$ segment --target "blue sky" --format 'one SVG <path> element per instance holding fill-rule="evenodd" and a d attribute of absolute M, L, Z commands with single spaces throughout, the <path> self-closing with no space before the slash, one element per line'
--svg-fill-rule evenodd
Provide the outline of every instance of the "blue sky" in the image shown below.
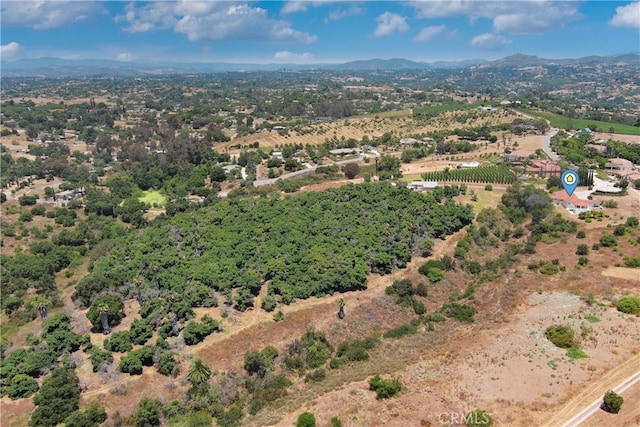
<path fill-rule="evenodd" d="M 590 55 L 612 55 L 640 51 L 640 3 L 636 1 L 571 1 L 523 0 L 501 1 L 477 0 L 376 1 L 194 1 L 190 0 L 140 2 L 3 0 L 0 4 L 1 60 L 47 57 L 74 59 L 104 59 L 132 62 L 145 61 L 196 62 L 279 63 L 331 63 L 374 58 L 405 58 L 418 61 L 457 60 L 481 58 L 491 60 L 518 53 L 550 58 L 573 58 Z"/>

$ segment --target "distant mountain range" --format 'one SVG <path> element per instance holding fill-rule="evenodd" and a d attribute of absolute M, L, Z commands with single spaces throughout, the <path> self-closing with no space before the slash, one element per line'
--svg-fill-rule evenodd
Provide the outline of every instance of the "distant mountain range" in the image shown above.
<path fill-rule="evenodd" d="M 459 69 L 472 67 L 489 68 L 512 68 L 536 66 L 627 63 L 633 65 L 640 65 L 640 55 L 633 53 L 614 56 L 590 56 L 574 59 L 547 59 L 529 55 L 516 54 L 494 61 L 476 59 L 456 61 L 418 62 L 401 58 L 360 60 L 337 64 L 252 64 L 230 63 L 167 63 L 123 62 L 107 60 L 69 60 L 54 58 L 25 59 L 14 61 L 1 61 L 1 76 L 6 77 L 20 77 L 35 76 L 52 77 L 106 75 L 157 75 L 214 72 L 250 71 L 305 70 L 368 71 L 385 71 L 443 69 Z"/>

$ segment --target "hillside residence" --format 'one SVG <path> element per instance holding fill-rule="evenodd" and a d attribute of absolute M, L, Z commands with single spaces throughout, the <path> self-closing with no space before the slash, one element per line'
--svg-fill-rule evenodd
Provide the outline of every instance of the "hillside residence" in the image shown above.
<path fill-rule="evenodd" d="M 640 172 L 638 171 L 622 171 L 624 172 L 619 172 L 615 174 L 616 176 L 617 177 L 621 179 L 625 179 L 631 183 L 633 183 L 638 180 L 640 180 Z"/>
<path fill-rule="evenodd" d="M 432 190 L 438 187 L 438 183 L 434 181 L 411 181 L 406 187 L 415 191 L 427 191 Z"/>
<path fill-rule="evenodd" d="M 529 174 L 536 175 L 540 177 L 545 177 L 553 175 L 560 175 L 562 171 L 561 167 L 557 163 L 553 161 L 545 160 L 534 160 L 525 168 L 525 172 Z"/>
<path fill-rule="evenodd" d="M 574 194 L 569 196 L 565 190 L 560 190 L 551 194 L 552 203 L 563 207 L 572 213 L 576 214 L 594 209 L 600 207 L 600 202 L 596 199 L 586 200 L 579 198 Z"/>
<path fill-rule="evenodd" d="M 358 148 L 342 148 L 340 149 L 334 149 L 329 151 L 330 155 L 342 156 L 352 154 L 361 154 L 361 150 Z"/>
<path fill-rule="evenodd" d="M 412 146 L 421 142 L 416 139 L 412 138 L 402 138 L 401 140 L 400 138 L 399 145 L 402 146 Z"/>
<path fill-rule="evenodd" d="M 472 161 L 470 162 L 464 162 L 456 166 L 457 169 L 468 169 L 475 168 L 479 167 L 480 163 L 476 161 Z"/>
<path fill-rule="evenodd" d="M 620 158 L 611 158 L 605 165 L 606 169 L 623 171 L 628 170 L 632 170 L 634 167 L 634 163 L 626 159 Z"/>
<path fill-rule="evenodd" d="M 505 156 L 506 160 L 511 161 L 515 161 L 527 159 L 532 156 L 535 155 L 535 151 L 527 150 L 514 150 L 509 153 L 505 153 Z"/>

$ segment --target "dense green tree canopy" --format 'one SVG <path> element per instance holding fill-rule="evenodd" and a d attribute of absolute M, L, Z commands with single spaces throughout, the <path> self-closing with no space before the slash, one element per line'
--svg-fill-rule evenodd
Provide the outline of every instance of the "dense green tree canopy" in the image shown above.
<path fill-rule="evenodd" d="M 248 296 L 258 294 L 263 283 L 270 280 L 268 292 L 288 304 L 295 299 L 366 288 L 366 274 L 371 272 L 390 273 L 393 268 L 406 266 L 413 252 L 420 253 L 420 243 L 426 238 L 443 237 L 470 223 L 473 216 L 471 206 L 459 206 L 449 199 L 438 200 L 432 195 L 414 192 L 382 183 L 346 186 L 321 192 L 306 193 L 277 200 L 270 199 L 228 200 L 220 201 L 205 209 L 159 219 L 142 232 L 121 238 L 109 255 L 96 264 L 94 271 L 77 286 L 74 298 L 87 303 L 99 293 L 109 289 L 115 290 L 131 284 L 134 278 L 140 274 L 148 285 L 156 279 L 161 289 L 170 289 L 183 296 L 179 302 L 191 306 L 201 306 L 210 296 L 205 292 L 193 292 L 194 287 L 223 293 L 236 288 L 241 290 L 237 300 L 239 308 L 246 305 Z M 157 266 L 155 272 L 150 268 L 152 264 Z"/>

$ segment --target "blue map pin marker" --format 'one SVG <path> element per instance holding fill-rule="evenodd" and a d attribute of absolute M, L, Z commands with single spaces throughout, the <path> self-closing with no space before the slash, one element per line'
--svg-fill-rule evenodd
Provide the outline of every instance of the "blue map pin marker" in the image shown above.
<path fill-rule="evenodd" d="M 561 181 L 564 188 L 568 195 L 571 196 L 577 187 L 579 183 L 579 178 L 578 173 L 574 170 L 565 170 L 561 176 Z"/>

